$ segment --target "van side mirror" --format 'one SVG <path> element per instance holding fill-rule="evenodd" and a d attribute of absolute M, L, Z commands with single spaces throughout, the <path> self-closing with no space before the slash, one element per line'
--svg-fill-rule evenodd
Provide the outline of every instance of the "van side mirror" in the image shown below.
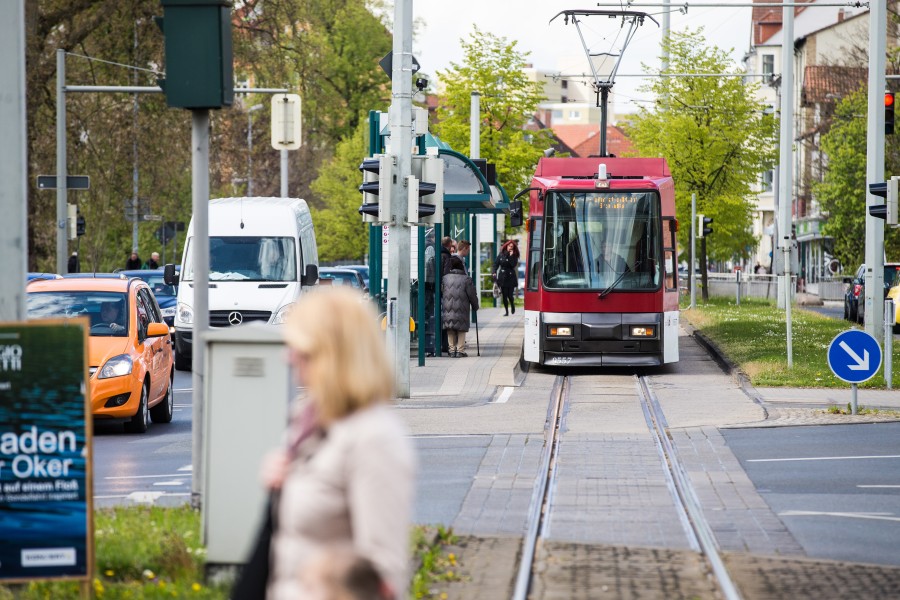
<path fill-rule="evenodd" d="M 318 280 L 318 269 L 317 265 L 307 264 L 305 270 L 305 274 L 301 278 L 301 286 L 311 286 L 315 284 Z"/>
<path fill-rule="evenodd" d="M 520 227 L 523 222 L 522 205 L 522 201 L 514 201 L 510 203 L 509 215 L 510 223 L 510 227 Z"/>
<path fill-rule="evenodd" d="M 164 268 L 164 281 L 167 285 L 176 286 L 179 284 L 179 275 L 176 273 L 174 264 L 166 264 Z"/>

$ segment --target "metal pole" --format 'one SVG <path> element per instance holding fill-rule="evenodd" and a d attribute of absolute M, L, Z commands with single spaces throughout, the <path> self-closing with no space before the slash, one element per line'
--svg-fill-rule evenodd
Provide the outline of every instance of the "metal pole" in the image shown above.
<path fill-rule="evenodd" d="M 0 212 L 3 216 L 0 222 L 0 281 L 5 282 L 0 288 L 0 321 L 21 321 L 26 318 L 25 297 L 24 291 L 27 267 L 27 158 L 24 0 L 18 0 L 7 5 L 4 18 L 0 26 L 0 54 L 4 59 L 0 64 L 0 80 L 6 82 L 4 98 L 0 105 L 0 138 L 4 142 L 0 148 Z"/>
<path fill-rule="evenodd" d="M 896 315 L 893 300 L 889 298 L 884 301 L 884 377 L 887 389 L 892 389 L 892 330 Z"/>
<path fill-rule="evenodd" d="M 475 159 L 480 158 L 480 92 L 476 91 L 472 91 L 470 97 L 470 158 Z"/>
<path fill-rule="evenodd" d="M 288 150 L 282 149 L 280 152 L 280 196 L 284 198 L 289 197 L 288 182 L 288 172 L 289 168 L 288 155 Z"/>
<path fill-rule="evenodd" d="M 741 299 L 741 272 L 739 269 L 736 273 L 736 305 L 740 307 Z"/>
<path fill-rule="evenodd" d="M 425 264 L 424 257 L 426 245 L 425 242 L 425 233 L 426 227 L 418 227 L 417 243 L 419 260 L 418 261 L 418 287 L 416 313 L 416 318 L 417 324 L 416 333 L 418 341 L 418 353 L 417 351 L 418 366 L 425 366 L 425 335 L 426 331 L 425 327 L 427 316 L 425 313 L 426 292 L 425 285 Z"/>
<path fill-rule="evenodd" d="M 139 212 L 139 200 L 138 147 L 138 115 L 139 111 L 138 96 L 136 92 L 133 97 L 133 138 L 132 142 L 133 160 L 133 198 L 134 218 L 132 226 L 132 252 L 138 252 L 139 245 L 138 234 L 139 230 L 138 225 L 140 217 Z M 137 31 L 137 24 L 135 24 L 134 31 L 134 42 L 133 46 L 136 55 L 138 46 Z M 134 82 L 137 86 L 137 72 L 135 69 L 134 74 Z"/>
<path fill-rule="evenodd" d="M 870 4 L 869 29 L 869 58 L 866 181 L 872 183 L 884 181 L 884 114 L 883 101 L 885 88 L 887 4 L 885 0 L 873 0 Z M 883 298 L 884 278 L 884 220 L 872 217 L 866 209 L 865 216 L 865 331 L 880 341 L 882 333 L 882 315 L 876 308 Z M 871 194 L 866 186 L 866 207 L 881 203 L 881 199 Z"/>
<path fill-rule="evenodd" d="M 397 170 L 398 180 L 394 186 L 391 201 L 391 221 L 389 225 L 389 241 L 388 298 L 396 298 L 396 319 L 391 327 L 389 317 L 388 336 L 389 347 L 396 362 L 396 393 L 399 398 L 410 398 L 409 374 L 410 350 L 409 322 L 410 316 L 410 236 L 407 221 L 407 204 L 408 196 L 407 179 L 411 172 L 412 122 L 412 0 L 396 0 L 394 18 L 392 85 L 392 102 L 389 114 L 392 152 L 397 158 Z"/>
<path fill-rule="evenodd" d="M 791 235 L 792 229 L 791 200 L 793 171 L 792 166 L 792 137 L 794 118 L 793 108 L 794 88 L 794 8 L 785 6 L 783 10 L 782 45 L 781 114 L 780 129 L 780 175 L 781 179 L 779 187 L 782 197 L 779 202 L 779 217 L 778 221 L 779 245 L 783 254 L 784 275 L 779 278 L 781 293 L 785 300 L 786 335 L 787 349 L 787 365 L 790 370 L 793 366 L 792 348 L 791 283 Z"/>
<path fill-rule="evenodd" d="M 851 414 L 855 416 L 858 412 L 858 408 L 857 395 L 858 387 L 856 383 L 851 383 Z"/>
<path fill-rule="evenodd" d="M 209 261 L 208 205 L 209 201 L 209 129 L 210 121 L 208 109 L 192 110 L 192 203 L 194 227 L 193 247 L 194 285 L 194 314 L 192 356 L 192 399 L 192 505 L 199 506 L 203 492 L 203 448 L 204 416 L 205 334 L 209 327 L 208 295 Z"/>
<path fill-rule="evenodd" d="M 247 197 L 253 197 L 252 170 L 252 108 L 247 112 L 248 118 L 248 128 L 247 135 L 248 155 L 247 160 L 248 164 L 247 179 Z"/>
<path fill-rule="evenodd" d="M 57 49 L 57 83 L 56 87 L 57 107 L 57 165 L 56 169 L 57 179 L 56 234 L 56 272 L 61 274 L 66 272 L 67 237 L 66 233 L 67 207 L 67 165 L 66 132 L 65 81 L 65 50 Z"/>
<path fill-rule="evenodd" d="M 691 214 L 690 243 L 691 247 L 689 271 L 688 275 L 690 284 L 690 307 L 691 309 L 696 307 L 696 272 L 695 268 L 696 258 L 696 231 L 697 227 L 696 210 L 696 193 L 692 193 L 691 200 Z"/>

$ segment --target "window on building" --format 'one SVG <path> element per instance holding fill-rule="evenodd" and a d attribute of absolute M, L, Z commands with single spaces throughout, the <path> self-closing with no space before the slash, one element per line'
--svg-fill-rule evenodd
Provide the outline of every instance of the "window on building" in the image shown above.
<path fill-rule="evenodd" d="M 580 115 L 580 111 L 576 110 L 570 110 L 569 113 L 569 119 L 580 119 L 581 117 Z"/>
<path fill-rule="evenodd" d="M 762 178 L 761 185 L 762 191 L 769 192 L 773 190 L 774 170 L 768 170 L 762 174 Z"/>
<path fill-rule="evenodd" d="M 552 113 L 552 118 L 555 120 L 564 118 L 563 117 L 563 111 L 561 110 L 553 110 Z"/>
<path fill-rule="evenodd" d="M 772 81 L 774 73 L 774 54 L 764 54 L 762 57 L 762 69 L 764 77 L 764 82 L 769 83 Z"/>

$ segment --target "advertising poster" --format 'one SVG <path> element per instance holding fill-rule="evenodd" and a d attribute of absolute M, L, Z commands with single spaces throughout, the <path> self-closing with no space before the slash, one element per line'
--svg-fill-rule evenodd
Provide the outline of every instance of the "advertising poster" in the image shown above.
<path fill-rule="evenodd" d="M 86 394 L 86 319 L 0 323 L 0 582 L 51 578 L 88 579 L 93 552 L 90 453 L 92 426 Z"/>

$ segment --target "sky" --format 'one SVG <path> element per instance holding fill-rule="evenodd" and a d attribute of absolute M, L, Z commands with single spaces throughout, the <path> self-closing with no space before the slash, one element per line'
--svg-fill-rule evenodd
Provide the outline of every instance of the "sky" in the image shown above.
<path fill-rule="evenodd" d="M 565 9 L 617 9 L 612 3 L 599 7 L 596 1 L 580 2 L 553 0 L 413 0 L 413 18 L 418 22 L 413 52 L 424 72 L 433 75 L 450 67 L 451 62 L 461 63 L 462 57 L 459 39 L 469 39 L 474 23 L 481 30 L 517 42 L 518 50 L 531 53 L 525 59 L 538 69 L 573 74 L 590 72 L 575 25 L 565 25 L 562 16 L 550 23 L 552 17 Z M 675 9 L 670 15 L 671 31 L 704 28 L 704 35 L 708 43 L 726 51 L 738 65 L 750 46 L 751 7 L 719 8 L 689 7 L 686 16 Z M 615 113 L 637 112 L 639 102 L 651 100 L 651 96 L 638 90 L 644 78 L 626 76 L 643 73 L 642 62 L 659 69 L 661 28 L 646 20 L 624 53 L 613 90 L 616 97 Z M 585 19 L 583 29 L 586 43 L 592 52 L 607 51 L 619 32 L 619 21 L 596 16 Z M 633 10 L 650 13 L 662 25 L 662 7 L 637 7 Z M 661 0 L 646 0 L 647 4 L 662 4 Z M 676 0 L 672 0 L 673 7 L 684 6 Z M 717 0 L 717 4 L 725 4 L 731 0 Z M 747 0 L 738 0 L 747 5 Z"/>

